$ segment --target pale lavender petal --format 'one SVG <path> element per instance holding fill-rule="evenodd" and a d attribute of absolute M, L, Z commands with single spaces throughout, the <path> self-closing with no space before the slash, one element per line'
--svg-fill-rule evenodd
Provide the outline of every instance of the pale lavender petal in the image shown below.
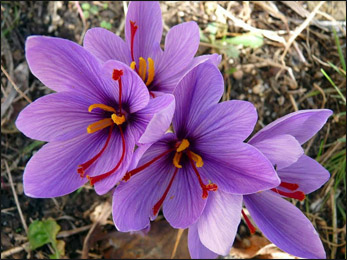
<path fill-rule="evenodd" d="M 72 192 L 80 187 L 89 180 L 85 178 L 81 178 L 77 171 L 78 165 L 84 162 L 95 155 L 103 146 L 106 139 L 105 135 L 107 130 L 103 130 L 92 135 L 86 134 L 82 135 L 70 140 L 59 142 L 52 142 L 43 146 L 29 161 L 26 166 L 23 179 L 24 185 L 24 191 L 27 196 L 41 198 L 46 198 L 62 196 Z"/>
<path fill-rule="evenodd" d="M 140 56 L 145 58 L 145 59 L 152 56 L 153 51 L 153 47 L 156 43 L 160 43 L 162 35 L 162 20 L 161 11 L 160 7 L 159 2 L 145 1 L 133 1 L 129 3 L 127 15 L 126 14 L 125 33 L 126 41 L 130 49 L 131 39 L 131 30 L 130 21 L 135 22 L 138 28 L 135 34 L 134 41 L 134 58 L 137 63 Z"/>
<path fill-rule="evenodd" d="M 271 123 L 262 129 L 251 139 L 253 143 L 258 142 L 261 140 L 271 138 L 277 135 L 286 134 L 292 135 L 298 140 L 300 144 L 303 144 L 313 136 L 321 129 L 333 112 L 328 109 L 312 109 L 310 110 L 302 110 L 294 112 L 282 117 Z"/>
<path fill-rule="evenodd" d="M 201 242 L 199 236 L 196 223 L 195 225 L 194 223 L 193 225 L 189 227 L 188 234 L 188 247 L 190 255 L 192 259 L 214 259 L 218 257 L 219 256 L 215 253 L 206 248 Z"/>
<path fill-rule="evenodd" d="M 318 189 L 325 183 L 329 180 L 330 176 L 329 172 L 315 160 L 305 155 L 302 155 L 297 162 L 285 168 L 278 171 L 278 174 L 281 180 L 281 181 L 298 184 L 299 186 L 298 190 L 302 191 L 306 194 L 310 193 Z"/>
<path fill-rule="evenodd" d="M 143 144 L 148 143 L 153 143 L 160 139 L 169 128 L 171 123 L 175 108 L 175 100 L 173 95 L 169 94 L 165 94 L 155 98 L 151 99 L 146 107 L 135 114 L 136 118 L 137 132 L 141 135 L 138 142 Z"/>
<path fill-rule="evenodd" d="M 216 53 L 212 54 L 204 55 L 202 55 L 195 57 L 189 65 L 187 69 L 188 70 L 189 70 L 202 63 L 208 60 L 214 64 L 216 66 L 218 66 L 220 63 L 222 59 L 222 56 Z"/>
<path fill-rule="evenodd" d="M 88 107 L 93 103 L 98 103 L 97 100 L 91 101 L 86 96 L 78 95 L 74 92 L 61 92 L 42 97 L 36 100 L 21 111 L 16 121 L 16 127 L 28 137 L 34 139 L 46 141 L 61 140 L 66 140 L 87 133 L 87 129 L 88 125 L 101 119 L 100 115 L 96 113 L 88 113 Z"/>
<path fill-rule="evenodd" d="M 171 28 L 168 33 L 165 40 L 165 44 L 164 51 L 161 57 L 156 65 L 155 78 L 153 84 L 161 87 L 158 90 L 166 92 L 170 90 L 168 86 L 172 85 L 173 80 L 177 80 L 176 83 L 177 85 L 178 81 L 177 75 L 182 71 L 187 71 L 187 67 L 192 61 L 198 49 L 200 41 L 199 31 L 199 27 L 196 23 L 191 21 L 177 25 Z"/>
<path fill-rule="evenodd" d="M 198 181 L 198 179 L 188 161 L 184 166 L 182 163 L 182 168 L 178 170 L 178 172 L 170 190 L 163 205 L 163 212 L 166 219 L 174 228 L 180 228 L 184 229 L 188 227 L 198 220 L 204 208 L 207 200 L 202 198 L 202 190 Z M 170 164 L 174 167 L 171 160 Z"/>
<path fill-rule="evenodd" d="M 84 48 L 90 52 L 102 62 L 106 62 L 108 60 L 117 60 L 125 63 L 130 65 L 131 61 L 130 49 L 130 45 L 128 45 L 118 36 L 112 32 L 107 30 L 103 28 L 92 28 L 87 31 L 84 40 L 83 44 Z"/>
<path fill-rule="evenodd" d="M 296 162 L 304 153 L 304 151 L 301 146 L 298 142 L 293 136 L 285 134 L 286 135 L 277 135 L 271 138 L 262 140 L 257 142 L 247 142 L 259 150 L 269 159 L 272 164 L 278 166 L 275 168 L 279 170 L 286 167 Z"/>
<path fill-rule="evenodd" d="M 253 104 L 246 101 L 233 100 L 231 101 L 227 101 L 217 104 L 200 114 L 197 111 L 195 117 L 190 120 L 192 122 L 189 129 L 191 131 L 187 131 L 187 135 L 193 138 L 199 146 L 212 145 L 219 143 L 238 141 L 244 141 L 252 132 L 257 121 L 257 113 Z"/>
<path fill-rule="evenodd" d="M 123 145 L 121 135 L 118 127 L 116 125 L 114 131 L 113 129 L 113 134 L 108 145 L 106 149 L 102 155 L 90 168 L 87 172 L 91 177 L 103 174 L 114 169 L 120 160 L 123 153 Z M 130 165 L 135 145 L 135 142 L 128 129 L 124 132 L 125 146 L 125 151 L 124 158 L 121 163 L 118 169 L 114 172 L 108 177 L 102 180 L 95 183 L 94 188 L 97 194 L 102 195 L 114 188 L 117 183 L 121 180 L 128 169 L 129 165 Z"/>
<path fill-rule="evenodd" d="M 200 173 L 204 177 L 203 181 L 207 182 L 209 180 L 213 183 L 217 184 L 219 189 L 226 192 L 234 194 L 249 194 L 268 189 L 273 188 L 279 185 L 280 181 L 275 171 L 273 166 L 270 162 L 259 150 L 248 144 L 240 142 L 234 142 L 232 143 L 217 143 L 210 146 L 206 145 L 204 150 L 199 148 L 200 155 L 204 162 L 203 167 L 199 168 Z"/>
<path fill-rule="evenodd" d="M 154 220 L 153 209 L 154 205 L 159 201 L 169 183 L 174 171 L 173 165 L 167 162 L 173 159 L 168 155 L 163 157 L 144 170 L 131 177 L 128 182 L 121 182 L 115 190 L 113 197 L 113 218 L 116 228 L 122 232 L 135 231 L 146 228 L 150 222 L 150 218 Z M 138 164 L 140 166 L 148 162 L 160 154 L 169 149 L 168 143 L 174 138 L 173 134 L 166 134 L 162 140 L 152 145 L 145 153 Z"/>
<path fill-rule="evenodd" d="M 271 242 L 286 252 L 299 257 L 312 259 L 315 258 L 322 259 L 326 257 L 324 248 L 318 234 L 311 223 L 301 211 L 289 202 L 270 191 L 265 191 L 265 192 L 244 196 L 244 202 L 254 221 L 258 227 Z"/>
<path fill-rule="evenodd" d="M 215 192 L 210 192 L 207 201 L 206 206 L 203 213 L 197 222 L 198 231 L 201 242 L 205 246 L 210 250 L 221 255 L 228 255 L 229 252 L 233 244 L 241 218 L 242 202 L 242 196 L 238 195 L 229 194 L 219 190 Z"/>
<path fill-rule="evenodd" d="M 43 36 L 31 36 L 27 38 L 26 45 L 26 58 L 29 66 L 32 73 L 48 87 L 56 91 L 75 91 L 78 93 L 84 93 L 90 96 L 102 95 L 104 89 L 107 89 L 107 84 L 100 78 L 101 68 L 99 63 L 95 57 L 81 46 L 71 41 L 59 38 Z"/>
<path fill-rule="evenodd" d="M 123 76 L 121 77 L 122 85 L 122 104 L 126 105 L 130 113 L 136 112 L 146 107 L 149 101 L 149 93 L 147 87 L 137 73 L 133 71 L 130 67 L 121 62 L 110 60 L 103 64 L 103 70 L 104 76 L 110 80 L 109 84 L 113 94 L 112 94 L 115 101 L 118 102 L 119 98 L 119 88 L 118 81 L 112 80 L 112 77 L 114 69 L 119 70 L 123 70 Z"/>
<path fill-rule="evenodd" d="M 173 120 L 173 127 L 179 137 L 181 138 L 185 136 L 186 132 L 190 127 L 194 119 L 195 119 L 204 112 L 207 111 L 219 101 L 224 91 L 224 83 L 222 75 L 216 66 L 209 62 L 204 62 L 195 67 L 182 79 L 176 88 L 174 94 L 176 102 L 176 108 Z"/>

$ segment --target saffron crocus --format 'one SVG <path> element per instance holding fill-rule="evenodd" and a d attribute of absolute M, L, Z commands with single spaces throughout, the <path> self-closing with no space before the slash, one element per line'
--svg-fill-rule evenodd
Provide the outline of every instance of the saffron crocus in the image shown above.
<path fill-rule="evenodd" d="M 256 148 L 242 142 L 252 131 L 257 119 L 257 114 L 253 105 L 245 101 L 228 101 L 217 104 L 223 94 L 224 86 L 223 78 L 217 67 L 208 61 L 198 65 L 188 72 L 178 85 L 174 93 L 175 97 L 176 108 L 173 120 L 173 133 L 168 133 L 162 138 L 147 149 L 138 163 L 138 168 L 128 171 L 114 193 L 113 204 L 113 217 L 116 227 L 123 232 L 140 230 L 148 226 L 151 220 L 155 219 L 162 205 L 164 216 L 174 228 L 186 228 L 197 221 L 205 207 L 206 201 L 210 194 L 218 190 L 235 194 L 247 194 L 274 187 L 279 184 L 279 179 L 270 162 Z M 241 208 L 241 200 L 235 199 L 234 204 Z M 236 218 L 235 225 L 239 224 Z"/>
<path fill-rule="evenodd" d="M 164 51 L 161 49 L 160 44 L 163 29 L 161 12 L 159 2 L 136 1 L 129 4 L 125 25 L 125 43 L 120 37 L 105 29 L 101 28 L 95 28 L 88 30 L 84 39 L 84 47 L 104 62 L 111 59 L 119 60 L 133 68 L 141 77 L 150 91 L 152 97 L 158 96 L 161 92 L 168 93 L 172 93 L 179 80 L 184 74 L 190 68 L 208 59 L 212 61 L 217 65 L 220 61 L 220 56 L 216 54 L 210 55 L 206 55 L 194 58 L 199 46 L 200 41 L 199 28 L 195 22 L 186 22 L 172 27 L 166 35 Z"/>
<path fill-rule="evenodd" d="M 98 194 L 103 194 L 110 190 L 123 177 L 130 163 L 135 144 L 141 141 L 145 142 L 154 142 L 165 133 L 171 122 L 174 109 L 174 96 L 169 94 L 150 100 L 148 90 L 139 76 L 125 64 L 117 61 L 110 61 L 102 65 L 97 61 L 95 57 L 82 47 L 70 41 L 58 38 L 39 36 L 30 36 L 26 43 L 26 58 L 32 73 L 51 89 L 58 92 L 40 98 L 25 108 L 20 114 L 16 122 L 17 128 L 30 138 L 37 139 L 49 142 L 40 149 L 30 160 L 26 166 L 24 173 L 24 191 L 27 196 L 43 198 L 61 196 L 72 192 L 88 181 L 95 185 L 95 189 Z"/>
<path fill-rule="evenodd" d="M 248 143 L 256 147 L 269 159 L 276 169 L 281 181 L 279 186 L 268 191 L 243 196 L 245 204 L 255 222 L 259 228 L 267 237 L 271 241 L 284 251 L 300 257 L 311 258 L 325 258 L 324 249 L 317 233 L 310 222 L 299 209 L 280 196 L 302 200 L 305 195 L 321 187 L 329 179 L 329 173 L 317 162 L 304 154 L 301 145 L 313 136 L 325 123 L 332 112 L 326 109 L 320 110 L 302 110 L 283 117 L 270 124 L 257 133 Z M 233 202 L 232 195 L 218 191 L 215 196 L 208 199 L 206 207 L 199 220 L 189 228 L 188 245 L 192 258 L 214 258 L 220 255 L 227 255 L 233 243 L 236 232 L 235 228 L 230 223 L 230 219 L 236 217 L 232 207 Z M 255 233 L 255 228 L 242 210 L 245 221 L 250 229 L 251 233 Z"/>

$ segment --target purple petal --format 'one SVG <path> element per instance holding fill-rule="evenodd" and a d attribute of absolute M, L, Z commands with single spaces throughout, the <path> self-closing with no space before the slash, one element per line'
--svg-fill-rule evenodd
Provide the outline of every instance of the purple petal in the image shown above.
<path fill-rule="evenodd" d="M 222 57 L 221 55 L 214 53 L 215 54 L 203 55 L 199 56 L 194 58 L 190 65 L 189 65 L 187 70 L 189 70 L 202 63 L 208 60 L 213 63 L 216 67 L 217 66 L 220 64 Z"/>
<path fill-rule="evenodd" d="M 219 101 L 224 91 L 224 83 L 222 75 L 216 66 L 209 62 L 205 62 L 200 64 L 186 74 L 178 84 L 175 90 L 174 94 L 176 102 L 176 108 L 173 120 L 173 127 L 179 137 L 183 136 L 194 120 L 205 111 L 207 111 Z"/>
<path fill-rule="evenodd" d="M 113 73 L 114 69 L 119 70 L 123 70 L 123 76 L 121 77 L 122 83 L 122 103 L 127 105 L 130 113 L 136 112 L 146 107 L 149 101 L 149 93 L 147 87 L 137 73 L 133 71 L 130 67 L 121 62 L 111 60 L 104 63 L 103 68 L 104 76 L 110 79 L 109 85 L 110 90 L 112 90 L 112 95 L 114 99 L 118 102 L 119 96 L 119 90 L 118 81 L 111 80 Z"/>
<path fill-rule="evenodd" d="M 297 162 L 289 166 L 278 171 L 278 174 L 281 180 L 281 181 L 298 184 L 299 186 L 298 190 L 302 191 L 306 194 L 310 193 L 318 189 L 325 183 L 329 180 L 330 176 L 329 172 L 315 160 L 305 155 L 302 155 Z"/>
<path fill-rule="evenodd" d="M 173 95 L 169 94 L 165 94 L 150 100 L 147 107 L 136 113 L 138 119 L 141 123 L 146 128 L 140 131 L 140 126 L 138 126 L 141 136 L 138 142 L 143 144 L 146 143 L 153 143 L 160 139 L 168 129 L 171 123 L 175 108 L 175 100 Z"/>
<path fill-rule="evenodd" d="M 207 203 L 203 213 L 197 223 L 198 231 L 201 242 L 205 246 L 210 250 L 221 255 L 228 255 L 229 252 L 233 244 L 241 218 L 242 202 L 242 196 L 229 194 L 218 190 L 215 192 L 209 192 Z"/>
<path fill-rule="evenodd" d="M 201 215 L 204 209 L 207 200 L 202 198 L 202 190 L 199 183 L 197 178 L 190 164 L 186 163 L 181 169 L 179 169 L 175 179 L 163 205 L 163 212 L 166 219 L 174 228 L 180 228 L 184 229 L 188 227 L 194 223 Z M 173 168 L 172 160 L 170 162 Z"/>
<path fill-rule="evenodd" d="M 92 135 L 86 134 L 82 135 L 70 140 L 59 142 L 52 142 L 43 146 L 29 161 L 26 166 L 23 179 L 24 185 L 24 191 L 27 196 L 41 198 L 47 198 L 61 196 L 68 194 L 77 189 L 87 182 L 87 178 L 81 178 L 77 171 L 78 165 L 84 162 L 95 155 L 103 146 L 106 140 L 105 133 L 106 130 Z"/>
<path fill-rule="evenodd" d="M 51 94 L 38 99 L 26 107 L 19 115 L 16 121 L 16 125 L 18 129 L 30 138 L 46 141 L 61 140 L 67 140 L 86 133 L 88 125 L 101 119 L 100 115 L 93 113 L 88 113 L 88 107 L 93 103 L 99 103 L 96 101 L 91 101 L 81 95 L 78 95 L 74 92 L 61 92 L 59 93 Z"/>
<path fill-rule="evenodd" d="M 199 31 L 199 27 L 196 23 L 191 21 L 192 22 L 186 22 L 175 26 L 170 29 L 166 37 L 165 42 L 165 46 L 164 51 L 156 66 L 154 85 L 161 86 L 157 90 L 169 93 L 173 91 L 172 87 L 172 83 L 178 83 L 177 75 L 179 75 L 181 71 L 187 71 L 187 67 L 192 61 L 198 49 L 200 41 Z"/>
<path fill-rule="evenodd" d="M 296 162 L 304 153 L 304 152 L 301 146 L 298 142 L 293 136 L 285 134 L 286 135 L 278 135 L 268 139 L 264 139 L 255 143 L 253 142 L 248 142 L 262 152 L 270 161 L 273 165 L 277 165 L 277 169 L 279 170 L 288 166 Z"/>
<path fill-rule="evenodd" d="M 208 145 L 204 151 L 199 148 L 200 154 L 205 164 L 199 170 L 204 177 L 205 175 L 205 181 L 211 180 L 210 181 L 217 184 L 219 189 L 226 192 L 236 194 L 248 194 L 276 187 L 281 183 L 275 171 L 273 166 L 270 162 L 260 151 L 248 144 L 240 142 L 238 143 L 234 142 L 234 143 L 215 144 L 216 146 L 211 145 L 208 150 Z"/>
<path fill-rule="evenodd" d="M 48 87 L 56 91 L 76 91 L 79 93 L 84 93 L 94 97 L 97 93 L 101 93 L 101 89 L 105 83 L 100 79 L 100 65 L 96 58 L 81 46 L 71 41 L 59 38 L 40 36 L 31 36 L 27 38 L 26 45 L 26 58 L 32 73 L 44 83 Z"/>
<path fill-rule="evenodd" d="M 121 135 L 119 131 L 118 127 L 114 127 L 113 134 L 108 145 L 106 149 L 102 155 L 90 168 L 87 172 L 91 177 L 103 174 L 111 170 L 116 167 L 121 158 L 123 151 L 123 145 Z M 102 180 L 95 183 L 94 186 L 96 193 L 100 195 L 106 194 L 109 191 L 121 180 L 128 169 L 129 165 L 130 165 L 135 145 L 135 142 L 131 134 L 130 135 L 127 129 L 124 134 L 125 144 L 125 151 L 124 158 L 121 163 L 118 169 L 109 176 Z"/>
<path fill-rule="evenodd" d="M 188 236 L 188 247 L 190 255 L 192 259 L 214 259 L 218 257 L 219 256 L 215 253 L 206 248 L 201 242 L 199 236 L 196 223 L 195 225 L 194 223 L 193 225 L 189 227 Z"/>
<path fill-rule="evenodd" d="M 116 189 L 113 195 L 113 219 L 117 229 L 123 232 L 142 230 L 150 224 L 150 216 L 153 220 L 156 216 L 153 216 L 153 207 L 160 199 L 169 183 L 174 171 L 173 165 L 167 162 L 169 156 L 165 156 L 147 168 L 133 176 L 132 176 L 128 182 L 121 182 Z M 168 144 L 174 138 L 173 134 L 166 134 L 164 138 L 151 146 L 145 153 L 138 164 L 140 166 L 148 162 L 160 154 L 169 149 Z"/>
<path fill-rule="evenodd" d="M 136 150 L 134 151 L 131 162 L 129 166 L 128 171 L 132 170 L 136 168 L 140 159 L 141 159 L 143 155 L 149 148 L 152 144 L 140 144 Z"/>
<path fill-rule="evenodd" d="M 310 110 L 302 110 L 295 112 L 289 114 L 280 118 L 273 122 L 268 125 L 261 130 L 251 139 L 253 143 L 258 142 L 261 140 L 271 138 L 277 135 L 288 134 L 294 136 L 298 140 L 300 144 L 303 144 L 313 136 L 321 129 L 333 112 L 328 109 L 312 109 Z"/>
<path fill-rule="evenodd" d="M 289 202 L 270 191 L 265 191 L 265 192 L 244 196 L 244 202 L 254 221 L 259 228 L 270 241 L 286 252 L 299 257 L 306 258 L 315 258 L 322 259 L 326 257 L 324 248 L 318 234 L 311 223 L 300 210 Z"/>
<path fill-rule="evenodd" d="M 84 40 L 83 45 L 85 49 L 86 49 L 99 59 L 101 62 L 105 62 L 108 60 L 117 60 L 125 63 L 129 65 L 131 63 L 130 46 L 125 43 L 120 37 L 113 33 L 105 29 L 101 28 L 92 28 L 87 31 Z"/>
<path fill-rule="evenodd" d="M 210 145 L 212 143 L 221 143 L 245 140 L 252 132 L 257 121 L 257 113 L 255 108 L 252 103 L 245 101 L 231 100 L 233 101 L 227 101 L 217 104 L 200 114 L 197 112 L 195 117 L 190 120 L 192 122 L 189 126 L 189 133 L 187 130 L 187 135 L 191 136 L 196 142 L 198 146 Z"/>
<path fill-rule="evenodd" d="M 131 43 L 131 30 L 130 21 L 135 22 L 138 28 L 135 34 L 134 41 L 134 56 L 135 62 L 138 62 L 139 57 L 144 57 L 145 59 L 153 56 L 153 47 L 156 43 L 160 43 L 162 35 L 162 20 L 161 11 L 160 7 L 159 2 L 145 1 L 131 1 L 128 7 L 128 11 L 126 17 L 125 32 L 126 41 L 129 47 Z"/>

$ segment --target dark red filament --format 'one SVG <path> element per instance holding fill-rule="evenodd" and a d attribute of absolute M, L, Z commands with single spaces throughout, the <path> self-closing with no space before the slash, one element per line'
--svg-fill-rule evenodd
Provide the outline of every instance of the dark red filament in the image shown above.
<path fill-rule="evenodd" d="M 194 162 L 188 152 L 187 154 L 188 156 L 191 164 L 197 176 L 201 187 L 203 192 L 202 197 L 204 199 L 206 199 L 208 196 L 208 191 L 217 191 L 218 187 L 217 185 L 212 183 L 205 185 L 202 180 L 200 175 L 194 163 Z"/>
<path fill-rule="evenodd" d="M 77 170 L 81 177 L 84 177 L 85 171 L 88 168 L 100 157 L 105 150 L 108 145 L 112 134 L 112 129 L 113 131 L 114 124 L 112 124 L 109 129 L 109 133 L 105 144 L 98 154 L 96 154 L 93 158 L 82 164 L 81 164 Z"/>
<path fill-rule="evenodd" d="M 135 61 L 134 56 L 134 40 L 135 34 L 138 28 L 138 25 L 137 27 L 136 22 L 130 21 L 131 31 L 131 55 L 132 61 Z"/>
<path fill-rule="evenodd" d="M 243 208 L 242 211 L 241 210 L 244 219 L 252 235 L 253 234 L 256 232 L 256 229 L 251 222 L 247 216 L 244 212 Z"/>
<path fill-rule="evenodd" d="M 123 160 L 124 160 L 125 154 L 125 140 L 124 136 L 123 131 L 120 125 L 118 126 L 121 134 L 122 142 L 122 154 L 120 159 L 116 166 L 111 170 L 103 174 L 97 176 L 91 177 L 87 175 L 87 177 L 90 181 L 91 185 L 93 185 L 97 182 L 102 180 L 106 178 L 116 171 L 120 166 Z"/>
<path fill-rule="evenodd" d="M 152 98 L 156 98 L 155 97 L 154 93 L 150 91 L 149 93 Z"/>
<path fill-rule="evenodd" d="M 153 210 L 154 217 L 157 214 L 167 195 L 172 185 L 174 179 L 177 173 L 179 168 L 176 168 L 175 166 L 175 171 L 163 195 L 158 202 L 154 205 Z"/>
<path fill-rule="evenodd" d="M 299 201 L 303 201 L 305 198 L 305 194 L 301 191 L 297 191 L 290 193 L 292 192 L 286 192 L 279 190 L 275 188 L 272 188 L 274 189 L 270 189 L 274 192 L 286 197 L 301 200 Z"/>
<path fill-rule="evenodd" d="M 166 151 L 154 158 L 150 161 L 137 168 L 130 171 L 126 173 L 122 180 L 124 181 L 128 181 L 131 177 L 132 176 L 143 170 L 148 167 L 156 161 L 167 154 L 173 151 L 177 148 L 173 148 Z"/>
<path fill-rule="evenodd" d="M 287 189 L 293 191 L 297 190 L 299 187 L 299 185 L 294 183 L 282 182 L 281 182 L 279 186 Z"/>
<path fill-rule="evenodd" d="M 119 110 L 120 115 L 122 115 L 122 106 L 121 102 L 122 96 L 122 84 L 121 77 L 123 74 L 123 70 L 118 70 L 114 69 L 113 72 L 112 78 L 116 81 L 118 81 L 119 85 L 119 108 L 120 112 Z"/>

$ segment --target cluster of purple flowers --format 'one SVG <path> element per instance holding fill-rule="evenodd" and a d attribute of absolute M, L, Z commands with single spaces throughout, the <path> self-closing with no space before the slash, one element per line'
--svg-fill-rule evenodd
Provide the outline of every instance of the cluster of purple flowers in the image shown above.
<path fill-rule="evenodd" d="M 162 34 L 162 20 L 159 2 L 130 2 L 125 27 L 125 41 L 111 32 L 101 28 L 90 29 L 86 34 L 83 47 L 70 41 L 53 37 L 31 36 L 26 41 L 26 57 L 32 73 L 48 87 L 57 92 L 40 98 L 25 108 L 20 114 L 16 122 L 17 128 L 30 138 L 48 141 L 29 161 L 24 172 L 24 190 L 27 197 L 46 198 L 67 195 L 90 181 L 98 195 L 113 191 L 113 221 L 118 230 L 124 232 L 144 230 L 150 227 L 150 221 L 156 218 L 161 208 L 166 219 L 174 228 L 189 228 L 188 239 L 189 250 L 192 258 L 210 258 L 228 254 L 234 240 L 242 214 L 251 231 L 255 233 L 255 228 L 242 209 L 243 202 L 257 227 L 278 247 L 296 256 L 308 258 L 325 258 L 324 248 L 314 227 L 301 211 L 284 198 L 304 199 L 305 195 L 320 188 L 329 178 L 329 173 L 316 161 L 305 155 L 301 146 L 323 127 L 332 111 L 325 109 L 299 111 L 280 118 L 262 129 L 246 143 L 257 121 L 257 111 L 250 102 L 234 100 L 219 103 L 224 90 L 223 78 L 218 68 L 220 56 L 216 54 L 194 57 L 199 45 L 199 28 L 195 22 L 189 22 L 174 26 L 166 35 L 164 52 L 160 46 Z"/>

